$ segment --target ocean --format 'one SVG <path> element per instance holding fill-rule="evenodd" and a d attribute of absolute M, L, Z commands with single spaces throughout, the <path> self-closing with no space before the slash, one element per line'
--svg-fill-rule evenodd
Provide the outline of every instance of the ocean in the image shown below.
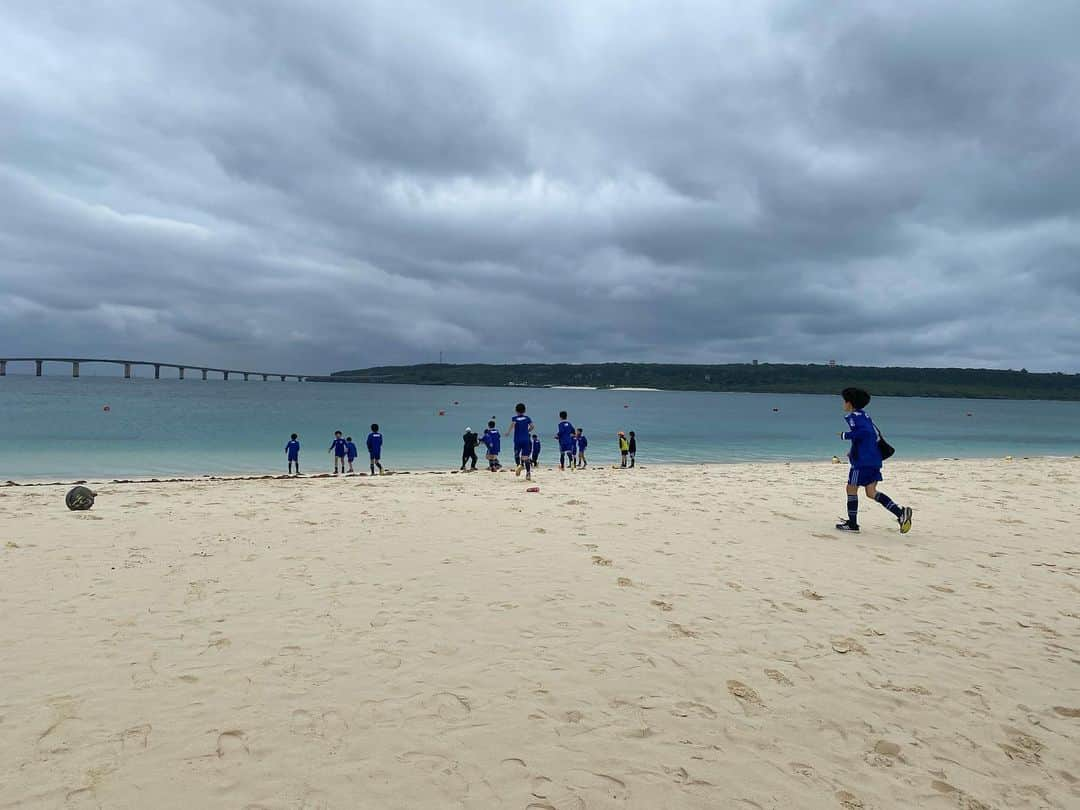
<path fill-rule="evenodd" d="M 524 401 L 541 432 L 543 462 L 557 461 L 557 445 L 552 438 L 560 409 L 590 437 L 589 459 L 596 465 L 617 461 L 616 432 L 634 430 L 639 440 L 639 464 L 819 460 L 845 454 L 847 445 L 836 436 L 844 427 L 840 396 L 514 388 L 488 388 L 211 380 L 144 379 L 10 375 L 0 379 L 0 480 L 53 480 L 285 472 L 284 446 L 291 432 L 300 434 L 302 470 L 309 473 L 329 471 L 332 462 L 326 451 L 335 429 L 352 436 L 362 450 L 358 470 L 367 468 L 363 442 L 373 421 L 385 436 L 383 463 L 390 470 L 454 469 L 460 464 L 461 436 L 467 426 L 481 432 L 491 416 L 505 429 L 516 402 Z M 875 399 L 868 410 L 902 459 L 1080 454 L 1080 402 L 883 398 Z"/>

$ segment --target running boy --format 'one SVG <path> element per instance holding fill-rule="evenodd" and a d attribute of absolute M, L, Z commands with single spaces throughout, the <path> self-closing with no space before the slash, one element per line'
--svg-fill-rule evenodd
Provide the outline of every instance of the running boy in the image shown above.
<path fill-rule="evenodd" d="M 579 470 L 587 467 L 587 461 L 585 452 L 588 445 L 588 440 L 583 433 L 583 429 L 577 428 L 575 438 L 577 453 L 577 462 Z"/>
<path fill-rule="evenodd" d="M 635 467 L 637 446 L 636 441 L 636 435 L 634 431 L 630 431 L 629 434 L 628 446 L 629 460 L 629 465 L 631 468 Z"/>
<path fill-rule="evenodd" d="M 348 473 L 353 475 L 354 471 L 353 464 L 358 454 L 358 450 L 350 435 L 346 439 L 346 454 L 348 462 Z"/>
<path fill-rule="evenodd" d="M 342 432 L 339 430 L 334 433 L 334 438 L 330 445 L 328 452 L 333 454 L 334 458 L 334 475 L 338 475 L 340 465 L 340 472 L 345 472 L 347 446 L 346 448 L 346 440 L 342 438 Z"/>
<path fill-rule="evenodd" d="M 532 463 L 535 468 L 538 464 L 538 461 L 541 450 L 541 443 L 538 435 L 534 433 L 532 436 L 532 451 L 531 455 Z"/>
<path fill-rule="evenodd" d="M 379 430 L 379 424 L 373 423 L 370 427 L 371 431 L 367 437 L 366 444 L 369 454 L 370 469 L 371 475 L 374 475 L 377 467 L 381 476 L 383 473 L 383 468 L 381 464 L 381 453 L 383 441 L 383 437 Z"/>
<path fill-rule="evenodd" d="M 839 434 L 841 439 L 850 440 L 851 448 L 848 455 L 851 465 L 846 489 L 848 519 L 835 525 L 839 531 L 860 532 L 857 516 L 858 510 L 858 489 L 863 486 L 868 497 L 873 498 L 896 517 L 902 534 L 909 532 L 912 524 L 912 508 L 899 506 L 885 494 L 876 490 L 877 485 L 882 479 L 881 469 L 882 459 L 877 443 L 879 437 L 876 427 L 864 410 L 871 400 L 870 394 L 859 388 L 845 388 L 842 393 L 845 421 L 849 429 Z"/>
<path fill-rule="evenodd" d="M 285 448 L 287 456 L 288 470 L 288 474 L 300 475 L 299 464 L 299 457 L 300 445 L 297 434 L 293 433 Z"/>
<path fill-rule="evenodd" d="M 489 464 L 489 471 L 493 472 L 497 471 L 500 467 L 498 456 L 501 450 L 501 439 L 499 431 L 494 420 L 490 420 L 482 438 L 487 450 L 486 458 Z"/>
<path fill-rule="evenodd" d="M 575 462 L 574 453 L 574 438 L 575 430 L 572 424 L 568 420 L 568 416 L 566 411 L 561 411 L 559 415 L 561 421 L 558 424 L 556 438 L 559 442 L 560 456 L 560 469 L 564 470 L 567 457 L 569 456 L 572 470 Z"/>
<path fill-rule="evenodd" d="M 525 403 L 518 403 L 515 407 L 515 413 L 506 432 L 507 437 L 513 434 L 515 456 L 518 460 L 515 470 L 515 475 L 520 476 L 523 466 L 526 472 L 526 480 L 531 482 L 532 462 L 532 438 L 533 424 L 530 418 L 525 414 L 526 408 Z"/>
<path fill-rule="evenodd" d="M 620 431 L 617 435 L 618 439 L 618 444 L 621 457 L 621 468 L 626 468 L 628 465 L 628 461 L 629 445 L 624 432 Z"/>

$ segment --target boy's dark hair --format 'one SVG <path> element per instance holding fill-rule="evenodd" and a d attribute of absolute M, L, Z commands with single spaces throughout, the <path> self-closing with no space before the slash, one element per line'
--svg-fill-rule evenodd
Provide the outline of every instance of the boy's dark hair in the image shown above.
<path fill-rule="evenodd" d="M 634 431 L 629 431 L 629 436 L 631 437 L 635 437 L 636 435 Z"/>
<path fill-rule="evenodd" d="M 299 437 L 298 436 L 296 433 L 292 433 L 291 435 L 291 439 L 294 440 L 295 440 Z"/>
<path fill-rule="evenodd" d="M 852 387 L 847 387 L 840 393 L 844 401 L 850 403 L 856 410 L 860 410 L 866 407 L 871 401 L 871 395 L 863 389 Z"/>
<path fill-rule="evenodd" d="M 352 438 L 353 437 L 349 436 L 347 438 L 346 436 L 346 441 L 352 442 Z"/>
<path fill-rule="evenodd" d="M 520 414 L 524 414 L 526 410 L 526 407 L 524 403 L 518 403 L 515 407 L 516 413 Z"/>
<path fill-rule="evenodd" d="M 493 428 L 496 426 L 496 422 L 494 420 L 490 420 L 488 423 L 488 428 Z"/>
<path fill-rule="evenodd" d="M 340 430 L 336 430 L 334 434 L 335 436 L 339 436 L 343 434 L 342 433 Z"/>
<path fill-rule="evenodd" d="M 567 419 L 567 413 L 564 409 L 564 411 L 560 411 L 559 415 L 560 419 L 564 419 L 563 420 Z"/>
<path fill-rule="evenodd" d="M 376 422 L 370 425 L 371 432 L 378 432 L 379 430 L 379 426 Z"/>

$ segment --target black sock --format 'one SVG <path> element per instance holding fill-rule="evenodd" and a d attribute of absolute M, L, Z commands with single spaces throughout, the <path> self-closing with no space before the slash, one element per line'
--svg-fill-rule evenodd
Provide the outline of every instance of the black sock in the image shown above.
<path fill-rule="evenodd" d="M 847 495 L 847 509 L 849 521 L 849 525 L 855 526 L 858 525 L 857 515 L 858 513 L 858 495 Z"/>
<path fill-rule="evenodd" d="M 879 491 L 875 495 L 875 500 L 895 516 L 900 517 L 903 509 L 884 493 Z"/>

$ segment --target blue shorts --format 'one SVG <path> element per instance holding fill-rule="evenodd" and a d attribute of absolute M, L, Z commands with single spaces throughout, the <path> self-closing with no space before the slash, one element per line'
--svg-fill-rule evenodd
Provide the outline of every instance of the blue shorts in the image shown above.
<path fill-rule="evenodd" d="M 531 457 L 532 451 L 532 447 L 531 440 L 527 441 L 519 442 L 516 441 L 514 445 L 514 450 L 515 456 L 524 457 Z"/>
<path fill-rule="evenodd" d="M 848 485 L 863 487 L 883 480 L 880 467 L 871 468 L 867 467 L 851 467 L 848 480 Z"/>
<path fill-rule="evenodd" d="M 381 452 L 377 454 L 373 453 L 369 454 L 370 461 L 374 462 L 377 461 L 381 461 Z"/>

